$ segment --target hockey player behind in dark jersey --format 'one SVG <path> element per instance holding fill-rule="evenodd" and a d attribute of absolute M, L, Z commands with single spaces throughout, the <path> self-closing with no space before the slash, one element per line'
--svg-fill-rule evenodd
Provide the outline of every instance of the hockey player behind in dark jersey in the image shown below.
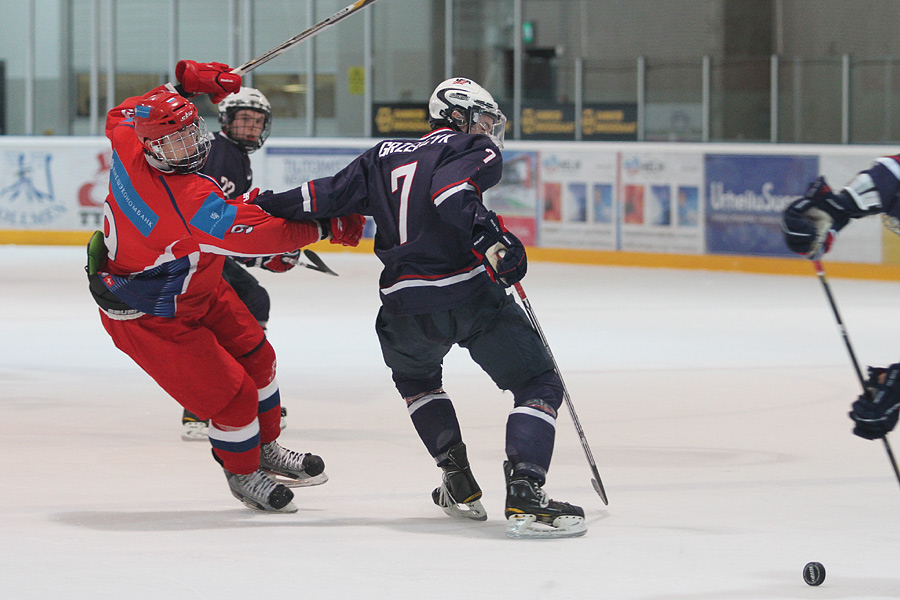
<path fill-rule="evenodd" d="M 209 153 L 201 172 L 213 178 L 220 186 L 226 199 L 236 199 L 252 189 L 252 173 L 249 155 L 262 147 L 270 133 L 272 121 L 271 105 L 265 96 L 257 89 L 242 86 L 237 92 L 228 96 L 218 104 L 220 131 L 212 135 Z M 276 273 L 286 272 L 298 263 L 300 249 L 274 256 L 242 258 L 226 257 L 223 268 L 223 278 L 229 283 L 263 329 L 267 328 L 270 310 L 270 296 L 258 280 L 240 265 L 257 266 Z M 184 408 L 182 419 L 182 439 L 186 441 L 204 441 L 208 438 L 208 422 Z M 286 425 L 286 409 L 282 405 L 280 426 L 283 430 Z"/>
<path fill-rule="evenodd" d="M 365 220 L 357 215 L 322 222 L 304 221 L 289 222 L 269 216 L 250 203 L 225 199 L 217 182 L 199 173 L 210 147 L 204 122 L 188 98 L 199 93 L 210 93 L 215 104 L 239 89 L 241 80 L 226 64 L 180 61 L 175 71 L 181 86 L 162 85 L 138 97 L 129 98 L 107 113 L 106 132 L 113 150 L 109 192 L 104 207 L 104 231 L 94 233 L 88 248 L 88 274 L 91 291 L 100 308 L 100 320 L 113 341 L 182 406 L 210 421 L 209 436 L 214 458 L 222 467 L 232 495 L 248 506 L 261 511 L 295 512 L 292 490 L 272 478 L 272 474 L 299 481 L 322 473 L 325 465 L 319 456 L 290 450 L 279 445 L 280 393 L 275 374 L 275 352 L 258 323 L 221 276 L 224 256 L 265 256 L 290 251 L 327 237 L 334 243 L 357 245 Z M 254 198 L 258 190 L 251 190 L 243 200 Z"/>
<path fill-rule="evenodd" d="M 836 195 L 822 176 L 812 183 L 803 197 L 794 201 L 782 213 L 782 228 L 787 246 L 793 251 L 816 261 L 829 250 L 838 233 L 852 220 L 881 213 L 885 226 L 900 235 L 900 154 L 879 158 L 872 167 L 859 173 Z M 900 412 L 900 362 L 886 367 L 869 367 L 865 394 L 861 394 L 852 404 L 849 415 L 854 423 L 853 434 L 871 440 L 882 439 L 896 426 Z"/>
<path fill-rule="evenodd" d="M 463 347 L 501 389 L 512 391 L 514 404 L 506 426 L 507 534 L 511 537 L 570 537 L 586 533 L 582 508 L 549 499 L 543 489 L 554 445 L 556 417 L 563 398 L 562 385 L 546 349 L 521 308 L 503 289 L 521 280 L 526 271 L 525 247 L 481 201 L 482 192 L 499 182 L 502 172 L 501 151 L 506 119 L 488 91 L 469 79 L 453 78 L 438 85 L 428 102 L 432 132 L 418 140 L 387 140 L 370 149 L 333 177 L 312 180 L 289 192 L 256 197 L 255 201 L 271 214 L 294 220 L 358 213 L 373 217 L 376 223 L 375 250 L 384 267 L 380 277 L 381 308 L 375 323 L 384 358 L 422 442 L 443 472 L 441 485 L 431 493 L 433 501 L 450 516 L 486 520 L 481 490 L 471 471 L 455 410 L 442 381 L 442 360 L 454 344 Z"/>

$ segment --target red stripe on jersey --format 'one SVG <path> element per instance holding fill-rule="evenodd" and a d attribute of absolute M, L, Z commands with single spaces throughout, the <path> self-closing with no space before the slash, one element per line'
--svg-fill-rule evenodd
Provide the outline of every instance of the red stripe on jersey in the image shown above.
<path fill-rule="evenodd" d="M 406 275 L 397 278 L 397 281 L 414 279 L 417 280 L 437 280 L 472 271 L 475 268 L 480 265 L 475 265 L 449 273 L 436 275 L 422 275 L 418 274 L 414 275 Z"/>

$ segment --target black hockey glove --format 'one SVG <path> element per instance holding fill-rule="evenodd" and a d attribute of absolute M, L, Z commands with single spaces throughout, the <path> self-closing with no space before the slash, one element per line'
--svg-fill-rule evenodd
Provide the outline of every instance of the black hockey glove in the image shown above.
<path fill-rule="evenodd" d="M 843 197 L 834 194 L 822 176 L 811 184 L 803 197 L 794 201 L 783 211 L 782 226 L 785 242 L 790 250 L 815 260 L 828 251 L 837 231 L 846 226 L 852 216 L 850 207 L 853 203 L 852 199 L 842 192 Z"/>
<path fill-rule="evenodd" d="M 853 433 L 858 436 L 870 440 L 881 439 L 896 426 L 900 412 L 900 363 L 890 365 L 887 369 L 869 368 L 869 380 L 866 384 L 868 393 L 861 395 L 852 405 L 852 409 L 848 416 L 855 422 Z M 883 383 L 878 383 L 882 375 L 884 375 Z"/>
<path fill-rule="evenodd" d="M 137 312 L 126 304 L 103 283 L 101 272 L 107 268 L 108 258 L 108 253 L 104 240 L 104 234 L 100 231 L 95 231 L 92 235 L 87 246 L 87 263 L 85 267 L 89 283 L 89 290 L 97 305 L 104 310 L 122 314 Z"/>
<path fill-rule="evenodd" d="M 527 270 L 527 261 L 525 247 L 517 237 L 503 227 L 501 220 L 496 214 L 490 213 L 484 223 L 476 226 L 473 235 L 473 253 L 484 265 L 492 280 L 499 283 L 505 287 L 511 286 L 523 279 Z"/>

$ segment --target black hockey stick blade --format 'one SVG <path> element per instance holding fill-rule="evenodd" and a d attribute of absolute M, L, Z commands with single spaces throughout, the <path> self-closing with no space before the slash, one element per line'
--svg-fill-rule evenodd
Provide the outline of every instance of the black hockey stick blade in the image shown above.
<path fill-rule="evenodd" d="M 608 499 L 605 490 L 602 483 L 598 478 L 595 477 L 590 480 L 595 490 L 600 497 L 604 505 L 608 505 Z"/>
<path fill-rule="evenodd" d="M 313 264 L 303 264 L 308 268 L 334 276 L 338 276 L 338 274 L 325 264 L 323 260 L 314 252 L 312 250 L 304 249 L 302 254 Z"/>

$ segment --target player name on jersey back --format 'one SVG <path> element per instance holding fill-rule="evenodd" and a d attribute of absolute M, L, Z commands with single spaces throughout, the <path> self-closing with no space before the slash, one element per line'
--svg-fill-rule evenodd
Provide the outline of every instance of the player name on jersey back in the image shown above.
<path fill-rule="evenodd" d="M 379 148 L 378 156 L 381 157 L 396 153 L 410 153 L 424 146 L 445 143 L 455 134 L 453 133 L 437 135 L 413 142 L 401 141 L 396 140 L 383 142 Z"/>

